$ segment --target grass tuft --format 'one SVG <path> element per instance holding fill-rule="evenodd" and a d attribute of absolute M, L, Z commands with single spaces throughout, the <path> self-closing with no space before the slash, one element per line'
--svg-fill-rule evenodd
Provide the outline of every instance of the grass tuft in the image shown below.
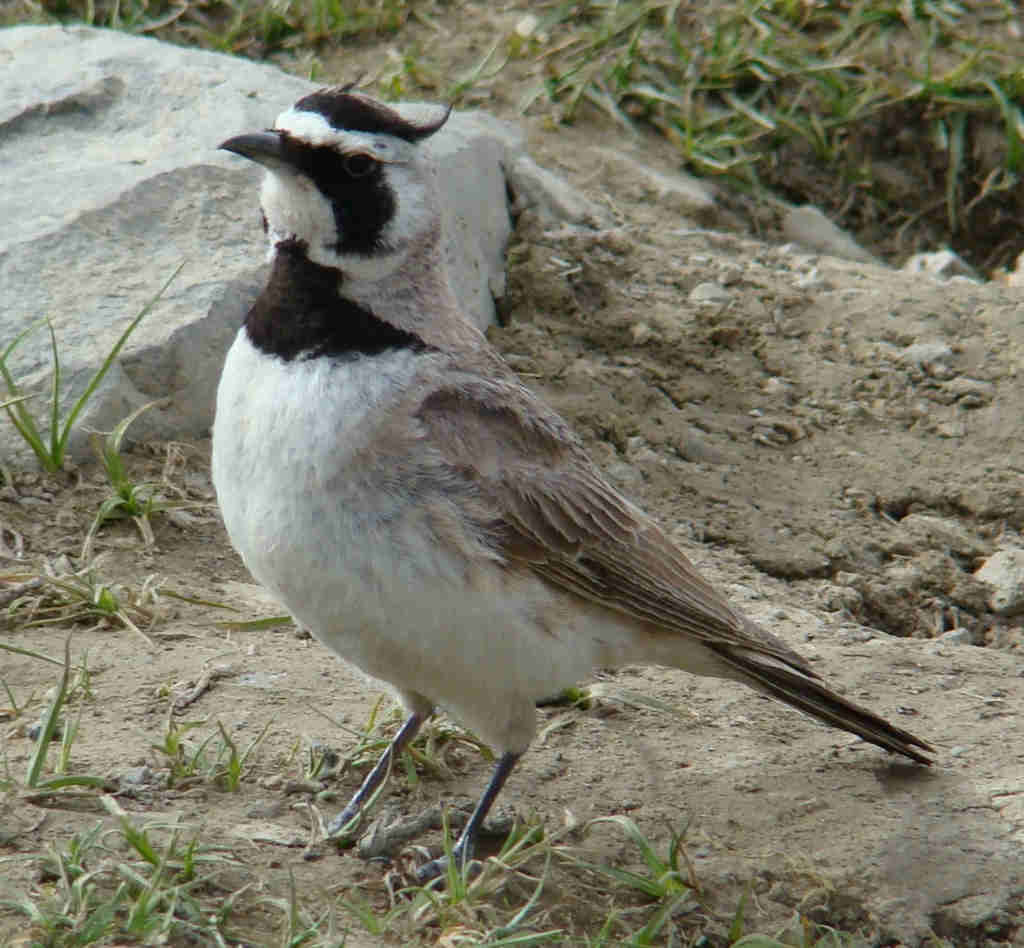
<path fill-rule="evenodd" d="M 148 633 L 166 613 L 159 594 L 159 579 L 154 576 L 147 577 L 137 589 L 118 583 L 108 583 L 101 575 L 102 555 L 76 570 L 63 555 L 51 561 L 43 561 L 41 572 L 9 574 L 2 578 L 22 583 L 25 591 L 7 605 L 7 620 L 9 625 L 23 629 L 88 622 L 98 626 L 117 625 L 132 631 L 152 649 L 155 643 Z"/>
<path fill-rule="evenodd" d="M 28 925 L 29 944 L 55 948 L 124 942 L 152 944 L 205 944 L 226 946 L 231 936 L 226 927 L 241 891 L 223 892 L 217 881 L 218 870 L 233 866 L 235 861 L 221 851 L 201 845 L 199 832 L 183 843 L 181 825 L 153 823 L 139 826 L 122 810 L 113 797 L 103 797 L 104 806 L 117 823 L 111 831 L 102 820 L 88 830 L 74 835 L 64 847 L 52 846 L 39 860 L 43 886 L 0 901 L 0 906 L 24 916 Z"/>
<path fill-rule="evenodd" d="M 152 300 L 143 307 L 125 329 L 66 415 L 62 415 L 60 396 L 61 392 L 61 363 L 55 332 L 49 320 L 45 319 L 26 328 L 0 353 L 0 374 L 6 386 L 9 398 L 2 404 L 12 425 L 32 450 L 44 470 L 53 473 L 64 469 L 67 443 L 74 424 L 113 364 L 128 339 L 143 319 L 156 304 L 184 266 L 184 261 L 171 275 Z M 29 334 L 44 323 L 48 328 L 51 346 L 52 368 L 49 403 L 48 433 L 45 437 L 28 406 L 29 395 L 24 394 L 8 368 L 8 359 Z"/>

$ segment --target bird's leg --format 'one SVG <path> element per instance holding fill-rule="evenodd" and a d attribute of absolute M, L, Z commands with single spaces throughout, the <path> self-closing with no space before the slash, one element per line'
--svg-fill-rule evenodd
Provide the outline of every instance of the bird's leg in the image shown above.
<path fill-rule="evenodd" d="M 506 751 L 501 757 L 496 765 L 489 782 L 461 834 L 452 851 L 452 858 L 461 872 L 472 858 L 476 836 L 487 815 L 510 773 L 521 755 Z M 446 857 L 441 857 L 425 864 L 416 870 L 417 879 L 421 884 L 441 875 L 446 866 Z"/>
<path fill-rule="evenodd" d="M 395 758 L 416 735 L 429 714 L 417 711 L 410 714 L 376 764 L 346 806 L 330 823 L 327 828 L 327 837 L 336 836 L 358 813 L 367 800 L 372 795 L 389 771 Z"/>

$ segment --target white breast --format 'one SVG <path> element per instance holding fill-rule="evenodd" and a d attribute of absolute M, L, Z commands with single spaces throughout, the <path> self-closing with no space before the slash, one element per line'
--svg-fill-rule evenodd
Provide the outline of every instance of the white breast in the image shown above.
<path fill-rule="evenodd" d="M 403 499 L 380 489 L 373 469 L 351 470 L 355 459 L 364 458 L 379 421 L 415 372 L 415 353 L 397 350 L 370 358 L 285 360 L 257 351 L 242 329 L 229 351 L 218 391 L 212 462 L 213 479 L 229 536 L 255 577 L 288 602 L 297 590 L 325 581 L 324 572 L 335 567 L 339 548 L 345 549 L 354 571 L 360 569 L 360 550 L 379 525 L 395 515 Z"/>

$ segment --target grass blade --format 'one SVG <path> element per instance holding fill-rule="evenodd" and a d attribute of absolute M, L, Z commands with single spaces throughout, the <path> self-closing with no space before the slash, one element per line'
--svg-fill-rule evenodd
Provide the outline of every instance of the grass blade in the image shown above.
<path fill-rule="evenodd" d="M 65 657 L 61 681 L 38 737 L 35 750 L 30 760 L 26 781 L 27 787 L 34 789 L 38 787 L 40 774 L 45 762 L 50 742 L 56 730 L 61 710 L 67 698 L 70 670 L 70 635 L 65 642 Z"/>
<path fill-rule="evenodd" d="M 49 454 L 51 462 L 56 463 L 57 470 L 61 465 L 55 461 L 58 457 L 58 448 L 60 425 L 60 381 L 61 375 L 59 355 L 55 332 L 52 323 L 47 318 L 47 326 L 50 336 L 53 367 L 51 390 L 50 448 Z"/>
<path fill-rule="evenodd" d="M 0 641 L 0 650 L 2 650 L 42 660 L 58 666 L 63 666 L 62 662 L 42 653 L 8 644 Z"/>
<path fill-rule="evenodd" d="M 12 424 L 36 455 L 45 469 L 50 470 L 47 451 L 33 418 L 22 402 L 31 396 L 22 394 L 7 365 L 8 358 L 21 342 L 46 320 L 39 320 L 29 326 L 15 337 L 0 356 L 0 371 L 9 395 L 14 399 L 5 406 L 9 418 Z"/>
<path fill-rule="evenodd" d="M 62 463 L 67 441 L 74 423 L 105 376 L 130 336 L 141 321 L 154 307 L 174 280 L 185 266 L 186 261 L 182 261 L 153 298 L 146 304 L 128 325 L 88 384 L 84 392 L 80 395 L 64 423 L 55 453 L 58 466 Z"/>

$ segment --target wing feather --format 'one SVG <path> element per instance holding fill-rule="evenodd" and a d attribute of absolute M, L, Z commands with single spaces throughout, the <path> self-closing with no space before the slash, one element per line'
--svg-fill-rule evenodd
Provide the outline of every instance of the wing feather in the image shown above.
<path fill-rule="evenodd" d="M 417 416 L 448 463 L 472 482 L 496 512 L 495 534 L 500 538 L 505 555 L 524 564 L 548 582 L 620 614 L 651 624 L 653 634 L 682 634 L 716 645 L 729 645 L 762 652 L 806 674 L 815 675 L 802 658 L 765 631 L 755 638 L 748 634 L 747 621 L 729 606 L 652 519 L 623 497 L 598 471 L 567 424 L 514 379 L 487 379 L 469 373 L 456 375 L 422 401 Z"/>

